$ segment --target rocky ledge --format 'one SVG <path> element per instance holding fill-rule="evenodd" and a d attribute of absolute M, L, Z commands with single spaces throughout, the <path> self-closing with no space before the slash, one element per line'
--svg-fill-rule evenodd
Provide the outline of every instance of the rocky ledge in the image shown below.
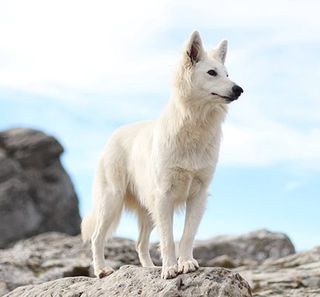
<path fill-rule="evenodd" d="M 76 297 L 80 296 L 85 297 L 110 296 L 143 296 L 147 297 L 162 296 L 170 297 L 177 296 L 191 296 L 196 297 L 200 296 L 239 297 L 248 297 L 252 296 L 250 288 L 248 284 L 239 274 L 223 268 L 202 268 L 193 273 L 181 275 L 174 279 L 168 280 L 162 280 L 160 276 L 161 268 L 144 268 L 132 266 L 124 266 L 108 277 L 100 280 L 86 277 L 75 277 L 64 278 L 38 285 L 33 285 L 21 287 L 6 295 L 6 297 L 20 297 L 61 296 Z"/>
<path fill-rule="evenodd" d="M 186 275 L 181 275 L 173 280 L 160 280 L 160 268 L 151 269 L 143 268 L 131 265 L 140 265 L 133 240 L 117 238 L 111 239 L 105 249 L 106 261 L 115 269 L 119 269 L 111 276 L 101 280 L 92 278 L 91 263 L 91 254 L 89 245 L 82 244 L 80 237 L 51 232 L 35 236 L 31 238 L 17 242 L 12 248 L 0 251 L 0 295 L 14 296 L 134 296 L 250 296 L 246 290 L 247 286 L 240 276 L 247 280 L 252 289 L 252 296 L 261 297 L 291 296 L 308 297 L 320 297 L 320 247 L 304 252 L 295 254 L 291 241 L 283 234 L 260 230 L 237 237 L 221 237 L 204 242 L 197 242 L 195 249 L 196 258 L 204 266 L 215 266 L 234 267 L 230 270 L 221 267 L 211 268 L 202 268 L 197 272 Z M 151 251 L 154 262 L 160 266 L 159 255 L 157 245 L 152 245 Z"/>
<path fill-rule="evenodd" d="M 0 282 L 0 294 L 8 292 L 19 286 L 30 284 L 37 284 L 65 277 L 80 276 L 93 276 L 91 268 L 91 256 L 90 245 L 82 243 L 80 236 L 69 236 L 65 234 L 52 232 L 35 236 L 28 239 L 17 242 L 12 248 L 0 251 L 0 280 L 2 280 L 2 288 Z M 201 266 L 218 266 L 226 268 L 232 268 L 237 267 L 246 263 L 246 267 L 254 267 L 260 263 L 261 257 L 273 258 L 277 259 L 284 255 L 289 255 L 294 253 L 294 249 L 290 240 L 284 235 L 280 233 L 271 232 L 264 230 L 260 230 L 236 237 L 224 236 L 220 236 L 209 241 L 203 242 L 197 242 L 194 251 L 195 257 L 199 262 Z M 124 265 L 140 265 L 139 259 L 135 249 L 135 242 L 129 239 L 117 238 L 111 238 L 105 249 L 105 256 L 109 266 L 118 269 Z M 161 262 L 157 244 L 151 245 L 151 253 L 154 263 L 160 266 Z M 272 257 L 266 248 L 273 242 L 273 250 Z"/>
<path fill-rule="evenodd" d="M 256 297 L 320 297 L 320 246 L 308 251 L 307 251 L 288 256 L 277 260 L 267 260 L 260 265 L 249 269 L 246 267 L 241 267 L 234 270 L 238 272 L 247 280 L 248 280 Z"/>

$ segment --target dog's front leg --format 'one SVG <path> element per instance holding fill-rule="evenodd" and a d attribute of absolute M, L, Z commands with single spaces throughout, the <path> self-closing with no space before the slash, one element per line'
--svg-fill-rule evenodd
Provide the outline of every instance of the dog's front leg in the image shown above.
<path fill-rule="evenodd" d="M 175 252 L 175 247 L 173 233 L 173 222 L 174 206 L 172 197 L 169 195 L 165 195 L 159 194 L 156 198 L 154 210 L 154 215 L 160 239 L 160 245 L 162 260 L 162 270 L 161 277 L 165 279 L 177 277 L 178 272 L 177 260 Z"/>
<path fill-rule="evenodd" d="M 201 190 L 199 194 L 187 200 L 186 205 L 186 213 L 184 229 L 182 237 L 179 246 L 179 250 L 178 269 L 179 273 L 186 273 L 194 271 L 199 268 L 198 262 L 193 258 L 193 242 L 200 222 L 204 211 L 207 195 L 207 190 Z"/>

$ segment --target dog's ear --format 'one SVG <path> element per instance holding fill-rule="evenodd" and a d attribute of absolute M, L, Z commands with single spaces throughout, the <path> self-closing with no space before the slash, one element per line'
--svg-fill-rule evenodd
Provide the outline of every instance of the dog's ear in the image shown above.
<path fill-rule="evenodd" d="M 185 54 L 185 58 L 193 65 L 201 60 L 204 54 L 204 51 L 200 35 L 197 31 L 194 31 L 191 35 L 191 36 L 187 44 L 184 54 Z"/>
<path fill-rule="evenodd" d="M 220 42 L 216 48 L 212 50 L 209 54 L 209 56 L 218 60 L 224 64 L 226 57 L 228 45 L 228 41 L 226 40 L 224 40 Z"/>

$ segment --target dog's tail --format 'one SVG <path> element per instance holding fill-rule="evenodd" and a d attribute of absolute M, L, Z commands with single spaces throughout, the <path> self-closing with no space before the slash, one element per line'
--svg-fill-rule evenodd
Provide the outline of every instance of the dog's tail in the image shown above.
<path fill-rule="evenodd" d="M 89 240 L 93 234 L 95 227 L 96 221 L 95 216 L 93 212 L 92 212 L 83 218 L 81 225 L 81 230 L 82 240 L 85 242 Z"/>
<path fill-rule="evenodd" d="M 96 223 L 96 219 L 95 214 L 92 212 L 83 218 L 81 225 L 81 234 L 83 242 L 86 242 L 90 240 L 95 230 Z M 121 211 L 117 211 L 113 216 L 113 220 L 109 227 L 105 236 L 107 238 L 109 238 L 116 229 L 119 223 L 121 214 Z"/>
<path fill-rule="evenodd" d="M 108 227 L 106 231 L 105 237 L 110 237 L 117 227 L 119 223 L 121 214 L 123 207 L 123 201 L 120 199 L 110 199 L 110 197 L 105 197 L 104 193 L 106 192 L 107 183 L 106 182 L 103 162 L 102 159 L 99 163 L 96 174 L 94 179 L 93 192 L 93 210 L 88 215 L 83 218 L 81 225 L 81 232 L 82 238 L 84 242 L 90 240 L 96 228 L 97 221 L 104 219 L 109 221 Z M 105 199 L 108 199 L 107 203 Z M 106 208 L 106 202 L 108 207 Z"/>

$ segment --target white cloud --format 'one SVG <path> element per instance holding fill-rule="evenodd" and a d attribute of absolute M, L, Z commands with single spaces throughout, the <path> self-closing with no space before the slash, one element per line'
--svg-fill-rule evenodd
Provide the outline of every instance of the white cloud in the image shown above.
<path fill-rule="evenodd" d="M 320 24 L 318 16 L 320 5 L 317 0 L 301 1 L 256 1 L 252 0 L 236 1 L 179 1 L 158 1 L 152 0 L 122 1 L 49 1 L 39 0 L 21 1 L 13 0 L 0 3 L 0 87 L 16 89 L 49 96 L 63 100 L 85 110 L 91 105 L 100 111 L 103 107 L 101 101 L 102 97 L 111 110 L 106 110 L 107 115 L 116 110 L 118 117 L 131 117 L 134 112 L 146 117 L 149 113 L 157 114 L 159 106 L 150 101 L 131 98 L 131 94 L 167 94 L 172 72 L 179 55 L 177 45 L 166 45 L 160 48 L 154 48 L 153 43 L 173 43 L 165 34 L 179 31 L 186 35 L 193 29 L 199 29 L 203 34 L 205 44 L 214 44 L 220 36 L 210 36 L 211 32 L 234 33 L 234 40 L 240 31 L 243 44 L 238 40 L 232 42 L 228 63 L 232 77 L 245 85 L 245 95 L 231 108 L 230 116 L 225 125 L 225 134 L 222 151 L 222 161 L 224 165 L 263 166 L 284 162 L 291 162 L 309 167 L 320 168 L 319 152 L 320 148 L 319 116 L 320 102 L 316 97 L 319 76 L 316 72 L 317 61 L 302 59 L 290 51 L 280 57 L 268 56 L 265 49 L 280 51 L 283 45 L 295 43 L 297 48 L 305 41 L 319 44 Z M 280 79 L 283 83 L 282 94 L 276 92 L 270 99 L 263 95 L 269 92 L 268 84 Z M 291 97 L 295 92 L 306 93 L 302 102 L 295 101 L 289 109 Z M 129 99 L 124 103 L 113 100 L 122 96 Z M 251 32 L 256 32 L 256 37 L 250 40 Z M 280 72 L 281 78 L 272 77 Z M 309 127 L 303 127 L 307 121 Z M 181 36 L 181 41 L 188 36 Z M 298 67 L 291 67 L 296 62 Z M 303 80 L 298 73 L 303 73 Z"/>
<path fill-rule="evenodd" d="M 283 28 L 290 29 L 290 36 L 296 35 L 297 36 L 306 29 L 319 30 L 320 26 L 318 18 L 318 13 L 320 6 L 319 1 L 315 0 L 300 1 L 288 0 L 276 1 L 278 0 L 262 1 L 248 0 L 238 1 L 230 0 L 220 1 L 204 0 L 200 1 L 184 0 L 179 0 L 170 2 L 171 9 L 175 12 L 174 17 L 184 21 L 196 20 L 194 23 L 204 27 L 222 27 L 227 26 L 231 27 L 250 28 L 260 28 L 264 27 L 276 29 L 280 32 Z"/>
<path fill-rule="evenodd" d="M 224 131 L 224 138 L 221 153 L 221 159 L 223 165 L 230 166 L 270 166 L 278 164 L 289 164 L 300 167 L 302 169 L 307 169 L 320 170 L 320 128 L 316 128 L 307 130 L 302 130 L 286 125 L 270 121 L 263 123 L 255 122 L 249 127 L 245 125 L 236 125 L 233 123 L 226 124 Z"/>
<path fill-rule="evenodd" d="M 139 52 L 144 50 L 142 46 L 160 27 L 165 20 L 166 1 L 149 1 L 145 0 L 131 1 L 59 1 L 12 1 L 0 4 L 0 34 L 1 44 L 0 49 L 2 65 L 0 72 L 0 84 L 4 87 L 12 87 L 39 93 L 48 93 L 52 95 L 62 95 L 67 90 L 72 90 L 79 93 L 83 91 L 94 90 L 98 93 L 107 92 L 131 83 L 133 85 L 141 82 L 141 72 L 146 72 L 146 66 L 150 66 L 149 58 L 153 55 L 145 56 Z M 161 72 L 163 56 L 157 56 L 152 59 L 156 69 Z"/>
<path fill-rule="evenodd" d="M 315 33 L 319 33 L 320 25 L 318 18 L 319 5 L 317 1 L 256 1 L 250 0 L 240 1 L 158 1 L 152 0 L 122 1 L 78 1 L 74 0 L 64 1 L 60 0 L 54 1 L 33 0 L 27 1 L 12 0 L 0 3 L 0 64 L 0 86 L 20 89 L 65 98 L 71 98 L 70 93 L 79 95 L 84 92 L 91 91 L 104 94 L 122 88 L 160 90 L 167 85 L 171 75 L 169 65 L 174 65 L 177 57 L 176 51 L 169 53 L 162 50 L 153 49 L 150 40 L 157 40 L 158 33 L 169 32 L 178 28 L 188 28 L 188 32 L 196 28 L 206 31 L 221 27 L 251 29 L 265 29 L 272 33 L 247 46 L 255 51 L 265 43 L 276 42 L 292 39 L 314 38 Z M 69 90 L 69 97 L 65 95 Z"/>

